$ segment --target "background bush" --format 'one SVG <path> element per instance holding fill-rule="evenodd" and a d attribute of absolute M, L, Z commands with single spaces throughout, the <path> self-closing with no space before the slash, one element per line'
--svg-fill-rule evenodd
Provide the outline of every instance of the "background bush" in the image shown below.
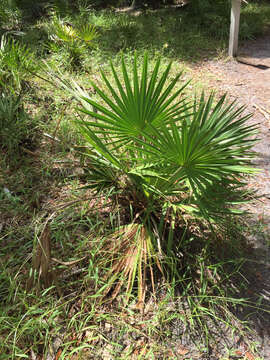
<path fill-rule="evenodd" d="M 2 91 L 0 95 L 0 147 L 2 150 L 6 150 L 8 155 L 11 156 L 15 155 L 23 147 L 30 150 L 34 149 L 36 144 L 37 138 L 37 121 L 33 118 L 32 118 L 25 112 L 23 104 L 23 98 L 19 95 L 12 95 L 6 91 Z"/>

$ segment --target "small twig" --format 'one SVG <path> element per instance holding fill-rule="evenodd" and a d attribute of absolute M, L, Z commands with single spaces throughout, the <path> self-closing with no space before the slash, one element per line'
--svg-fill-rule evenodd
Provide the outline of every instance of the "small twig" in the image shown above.
<path fill-rule="evenodd" d="M 86 271 L 87 271 L 87 267 L 82 268 L 78 269 L 77 269 L 73 271 L 70 272 L 72 273 L 64 274 L 60 277 L 65 280 L 70 277 L 74 275 L 77 275 L 82 273 Z"/>
<path fill-rule="evenodd" d="M 60 142 L 60 138 L 59 140 L 58 138 L 53 136 L 49 134 L 44 132 L 43 134 L 46 138 L 47 137 L 52 140 L 58 142 Z"/>
<path fill-rule="evenodd" d="M 253 105 L 264 117 L 268 120 L 270 120 L 270 112 L 269 112 L 265 109 L 254 103 L 254 105 Z"/>
<path fill-rule="evenodd" d="M 267 113 L 270 115 L 270 111 L 266 109 L 262 106 L 261 108 Z"/>
<path fill-rule="evenodd" d="M 59 260 L 55 258 L 51 258 L 51 260 L 59 264 L 67 266 L 70 266 L 78 263 L 85 259 L 88 256 L 84 256 L 84 257 L 79 259 L 67 262 L 65 262 L 61 260 Z"/>
<path fill-rule="evenodd" d="M 39 154 L 33 152 L 29 150 L 22 146 L 21 145 L 21 149 L 26 153 L 31 155 L 35 157 L 37 157 Z"/>
<path fill-rule="evenodd" d="M 65 159 L 67 160 L 54 160 L 53 163 L 60 164 L 67 164 L 78 165 L 79 167 L 80 163 L 78 160 L 77 160 Z"/>

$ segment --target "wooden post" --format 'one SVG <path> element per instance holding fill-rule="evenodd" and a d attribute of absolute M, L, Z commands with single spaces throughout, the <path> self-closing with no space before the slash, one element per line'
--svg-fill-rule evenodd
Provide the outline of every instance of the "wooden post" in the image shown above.
<path fill-rule="evenodd" d="M 235 57 L 237 56 L 238 46 L 239 26 L 240 16 L 241 4 L 241 0 L 232 0 L 231 17 L 230 35 L 229 46 L 229 56 Z"/>

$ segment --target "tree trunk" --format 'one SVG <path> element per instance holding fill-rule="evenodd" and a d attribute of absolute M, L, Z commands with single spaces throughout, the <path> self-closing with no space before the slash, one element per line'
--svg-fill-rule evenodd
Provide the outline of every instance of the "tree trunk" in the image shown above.
<path fill-rule="evenodd" d="M 134 10 L 142 7 L 143 0 L 133 0 L 131 5 L 131 9 L 135 9 Z"/>

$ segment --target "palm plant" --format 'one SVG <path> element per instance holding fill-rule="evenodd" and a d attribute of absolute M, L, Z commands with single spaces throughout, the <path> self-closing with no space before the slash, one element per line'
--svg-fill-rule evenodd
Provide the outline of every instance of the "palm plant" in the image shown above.
<path fill-rule="evenodd" d="M 144 58 L 141 74 L 139 74 L 136 54 L 132 71 L 132 80 L 128 73 L 127 65 L 122 57 L 122 80 L 112 64 L 113 85 L 102 70 L 101 75 L 106 91 L 92 82 L 93 88 L 102 101 L 95 101 L 76 85 L 72 91 L 81 102 L 82 106 L 80 110 L 88 116 L 75 121 L 88 146 L 83 155 L 89 160 L 86 167 L 90 187 L 101 193 L 108 192 L 117 205 L 120 213 L 124 213 L 122 224 L 105 242 L 102 265 L 111 267 L 106 277 L 108 281 L 107 292 L 114 288 L 113 297 L 117 296 L 122 285 L 126 284 L 128 295 L 137 282 L 140 305 L 143 301 L 146 287 L 146 278 L 150 273 L 154 289 L 153 270 L 154 263 L 164 273 L 162 261 L 166 256 L 173 257 L 176 239 L 174 232 L 175 225 L 187 216 L 214 224 L 233 212 L 237 212 L 233 206 L 236 202 L 240 202 L 245 175 L 255 172 L 250 163 L 254 154 L 251 149 L 255 139 L 256 127 L 246 123 L 250 115 L 243 115 L 244 107 L 237 107 L 235 103 L 227 104 L 225 95 L 215 104 L 213 93 L 207 98 L 203 95 L 191 104 L 183 95 L 186 84 L 175 90 L 181 73 L 168 83 L 171 64 L 160 74 L 160 60 L 157 61 L 151 74 L 149 74 L 149 63 L 147 53 Z M 62 86 L 69 87 L 67 83 L 62 82 Z"/>
<path fill-rule="evenodd" d="M 49 29 L 50 35 L 50 39 L 54 41 L 50 44 L 50 48 L 54 51 L 61 51 L 61 53 L 65 50 L 69 56 L 71 65 L 76 66 L 80 64 L 82 56 L 84 51 L 94 46 L 95 42 L 98 37 L 98 33 L 94 25 L 88 24 L 80 24 L 79 26 L 75 26 L 54 16 L 53 22 Z"/>
<path fill-rule="evenodd" d="M 84 24 L 78 27 L 76 27 L 57 18 L 55 18 L 52 26 L 51 33 L 52 31 L 51 39 L 59 41 L 66 43 L 72 44 L 76 41 L 80 41 L 86 44 L 92 45 L 92 43 L 98 36 L 96 29 L 93 25 L 89 24 Z"/>
<path fill-rule="evenodd" d="M 30 117 L 25 111 L 23 105 L 23 100 L 21 96 L 15 96 L 6 91 L 0 94 L 0 149 L 3 148 L 7 150 L 9 155 L 13 157 L 15 153 L 17 153 L 21 146 L 27 147 L 31 147 L 35 145 L 36 141 L 37 127 L 37 123 L 36 119 Z"/>
<path fill-rule="evenodd" d="M 98 33 L 94 25 L 89 24 L 85 24 L 78 27 L 77 31 L 77 35 L 80 40 L 91 46 L 94 41 L 98 38 Z"/>
<path fill-rule="evenodd" d="M 1 38 L 0 43 L 0 85 L 7 88 L 7 85 L 13 85 L 9 87 L 13 92 L 12 87 L 21 90 L 22 82 L 27 75 L 28 77 L 29 71 L 34 71 L 37 66 L 32 53 L 26 46 L 10 38 L 9 39 L 5 33 Z"/>

